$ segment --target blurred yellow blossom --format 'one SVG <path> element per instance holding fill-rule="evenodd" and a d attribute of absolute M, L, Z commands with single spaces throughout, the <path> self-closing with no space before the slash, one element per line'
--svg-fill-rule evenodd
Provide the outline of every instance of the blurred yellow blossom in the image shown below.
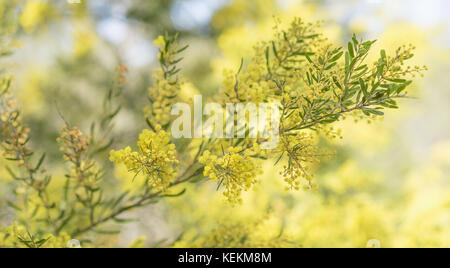
<path fill-rule="evenodd" d="M 88 29 L 81 28 L 77 28 L 75 31 L 74 36 L 74 53 L 76 57 L 82 57 L 88 54 L 93 48 L 95 44 L 96 40 L 96 38 L 95 33 Z"/>
<path fill-rule="evenodd" d="M 35 31 L 39 27 L 45 25 L 46 22 L 53 18 L 56 14 L 51 4 L 44 0 L 28 0 L 25 5 L 19 19 L 20 24 L 24 29 L 25 31 L 30 33 Z"/>
<path fill-rule="evenodd" d="M 70 238 L 67 234 L 63 233 L 58 236 L 49 235 L 45 235 L 38 238 L 34 237 L 25 227 L 15 222 L 14 224 L 4 229 L 0 229 L 0 248 L 59 248 L 65 248 Z"/>
<path fill-rule="evenodd" d="M 142 237 L 136 239 L 127 247 L 130 248 L 143 248 L 145 247 L 145 243 L 147 239 L 146 236 L 142 236 Z"/>
<path fill-rule="evenodd" d="M 155 46 L 164 47 L 165 43 L 165 41 L 164 37 L 160 35 L 161 36 L 157 36 L 159 37 L 153 41 L 155 42 L 153 42 Z"/>

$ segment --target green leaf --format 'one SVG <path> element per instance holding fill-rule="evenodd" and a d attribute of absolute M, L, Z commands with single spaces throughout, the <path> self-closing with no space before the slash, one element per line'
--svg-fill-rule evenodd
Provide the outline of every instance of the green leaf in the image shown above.
<path fill-rule="evenodd" d="M 95 150 L 92 154 L 94 155 L 105 151 L 106 150 L 113 144 L 114 140 L 115 139 L 111 139 L 107 144 Z"/>
<path fill-rule="evenodd" d="M 284 153 L 284 151 L 278 158 L 275 163 L 274 166 L 276 166 L 283 157 Z"/>
<path fill-rule="evenodd" d="M 302 37 L 305 39 L 311 39 L 315 38 L 319 36 L 318 34 L 315 34 L 306 36 Z"/>
<path fill-rule="evenodd" d="M 176 60 L 168 62 L 170 63 L 168 64 L 175 65 L 182 61 L 184 58 L 183 57 Z"/>
<path fill-rule="evenodd" d="M 297 53 L 293 53 L 293 55 L 300 56 L 304 56 L 308 58 L 308 57 L 313 56 L 316 54 L 312 52 L 295 52 Z"/>
<path fill-rule="evenodd" d="M 379 87 L 381 83 L 379 82 L 375 84 L 374 84 L 372 88 L 372 91 L 374 91 Z"/>
<path fill-rule="evenodd" d="M 337 65 L 337 63 L 335 62 L 331 64 L 326 67 L 325 66 L 325 70 L 329 70 L 333 68 L 333 67 Z"/>
<path fill-rule="evenodd" d="M 375 109 L 364 109 L 363 112 L 365 112 L 373 114 L 380 116 L 383 116 L 384 114 L 383 112 Z"/>
<path fill-rule="evenodd" d="M 324 64 L 324 60 L 320 55 L 318 59 L 319 64 L 323 65 Z"/>
<path fill-rule="evenodd" d="M 384 62 L 386 63 L 387 61 L 386 51 L 385 50 L 381 50 L 380 54 L 383 61 Z"/>
<path fill-rule="evenodd" d="M 267 47 L 266 50 L 265 54 L 266 60 L 266 66 L 269 73 L 271 72 L 270 68 L 269 55 L 269 47 Z"/>
<path fill-rule="evenodd" d="M 43 163 L 45 159 L 46 155 L 45 152 L 41 157 L 37 165 L 34 170 L 36 171 L 39 170 L 39 169 Z"/>
<path fill-rule="evenodd" d="M 111 207 L 114 208 L 121 203 L 130 192 L 128 191 L 126 191 L 123 193 L 113 202 Z"/>
<path fill-rule="evenodd" d="M 48 239 L 42 239 L 36 242 L 35 243 L 39 249 L 40 248 L 51 238 L 46 238 Z"/>
<path fill-rule="evenodd" d="M 361 88 L 365 97 L 366 96 L 368 95 L 367 89 L 367 86 L 362 78 L 360 78 L 359 81 Z"/>
<path fill-rule="evenodd" d="M 333 57 L 328 61 L 333 62 L 334 62 L 338 60 L 343 56 L 344 52 L 341 52 L 339 53 Z"/>
<path fill-rule="evenodd" d="M 402 79 L 392 79 L 386 78 L 387 81 L 395 83 L 406 83 L 407 81 L 408 80 Z"/>
<path fill-rule="evenodd" d="M 341 85 L 335 76 L 333 76 L 333 80 L 335 84 L 338 88 L 342 90 L 343 89 Z"/>
<path fill-rule="evenodd" d="M 113 220 L 117 223 L 121 224 L 133 222 L 137 222 L 139 220 L 137 219 L 128 219 L 122 218 L 124 219 L 120 218 L 113 218 Z"/>
<path fill-rule="evenodd" d="M 5 167 L 7 171 L 13 179 L 17 180 L 19 179 L 11 169 L 7 166 Z"/>
<path fill-rule="evenodd" d="M 356 34 L 353 34 L 352 39 L 353 43 L 356 49 L 357 46 L 358 48 L 359 43 L 356 37 Z"/>
<path fill-rule="evenodd" d="M 192 178 L 192 179 L 189 180 L 189 183 L 196 184 L 194 183 L 198 183 L 204 180 L 206 178 L 201 174 L 197 176 Z"/>
<path fill-rule="evenodd" d="M 373 44 L 377 42 L 377 40 L 372 40 L 374 41 L 367 41 L 362 44 L 363 47 L 367 50 L 369 50 Z"/>
<path fill-rule="evenodd" d="M 319 122 L 321 124 L 328 124 L 336 122 L 339 118 L 339 116 L 333 114 L 328 116 L 324 119 Z"/>
<path fill-rule="evenodd" d="M 312 84 L 312 80 L 309 72 L 306 72 L 308 83 L 308 85 L 311 85 Z"/>
<path fill-rule="evenodd" d="M 362 77 L 362 76 L 366 74 L 367 70 L 365 70 L 367 69 L 363 70 L 359 73 L 351 77 L 353 79 L 358 79 Z"/>
<path fill-rule="evenodd" d="M 274 40 L 273 42 L 272 40 L 272 46 L 273 52 L 276 58 L 279 59 L 277 51 L 275 44 Z"/>
<path fill-rule="evenodd" d="M 187 45 L 175 52 L 175 54 L 178 54 L 184 51 L 188 48 L 189 48 L 189 45 Z"/>
<path fill-rule="evenodd" d="M 115 111 L 102 120 L 101 124 L 103 125 L 107 123 L 107 122 L 111 120 L 115 117 L 117 116 L 121 109 L 121 106 L 119 106 Z"/>
<path fill-rule="evenodd" d="M 11 201 L 7 201 L 7 205 L 12 208 L 16 210 L 17 211 L 22 211 L 22 209 L 17 206 L 12 202 Z"/>
<path fill-rule="evenodd" d="M 240 73 L 243 67 L 244 63 L 244 58 L 241 58 L 240 66 L 237 73 L 238 75 Z"/>
<path fill-rule="evenodd" d="M 350 41 L 348 44 L 348 51 L 351 58 L 352 60 L 355 56 L 355 54 L 354 50 L 353 45 Z"/>
<path fill-rule="evenodd" d="M 122 231 L 118 230 L 93 230 L 95 233 L 107 235 L 115 235 L 120 233 Z"/>
<path fill-rule="evenodd" d="M 345 71 L 347 75 L 349 72 L 350 60 L 350 56 L 348 52 L 346 52 L 345 55 Z"/>
<path fill-rule="evenodd" d="M 359 71 L 365 69 L 365 70 L 368 69 L 368 66 L 365 64 L 355 69 L 355 71 Z"/>
<path fill-rule="evenodd" d="M 183 190 L 176 194 L 168 194 L 161 196 L 164 197 L 178 197 L 182 195 L 186 192 L 186 189 L 183 189 Z"/>

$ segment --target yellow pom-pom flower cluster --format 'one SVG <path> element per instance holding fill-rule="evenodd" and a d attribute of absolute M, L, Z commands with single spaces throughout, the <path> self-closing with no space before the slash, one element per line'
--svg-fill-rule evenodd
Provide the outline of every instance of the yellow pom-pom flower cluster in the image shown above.
<path fill-rule="evenodd" d="M 15 222 L 10 226 L 0 230 L 0 248 L 65 248 L 71 237 L 65 233 L 62 233 L 56 236 L 50 234 L 42 236 L 38 238 L 31 234 L 25 227 Z"/>
<path fill-rule="evenodd" d="M 182 83 L 177 75 L 180 70 L 176 66 L 183 58 L 177 58 L 178 54 L 188 47 L 181 48 L 178 46 L 177 37 L 172 38 L 160 36 L 154 41 L 154 45 L 160 47 L 160 52 L 158 56 L 161 67 L 155 70 L 152 76 L 153 82 L 153 86 L 148 89 L 148 92 L 151 105 L 144 108 L 144 112 L 149 122 L 155 122 L 163 126 L 167 125 L 171 121 L 170 113 L 172 108 L 178 101 L 178 96 L 181 90 Z"/>
<path fill-rule="evenodd" d="M 263 44 L 255 48 L 255 56 L 253 57 L 251 62 L 247 67 L 248 72 L 240 72 L 236 74 L 231 70 L 224 70 L 224 81 L 223 79 L 224 93 L 230 101 L 235 103 L 240 102 L 246 103 L 249 102 L 254 102 L 256 103 L 263 102 L 268 95 L 273 95 L 276 90 L 276 84 L 272 81 L 267 81 L 266 77 L 267 77 L 265 57 L 265 45 Z"/>
<path fill-rule="evenodd" d="M 303 132 L 295 136 L 286 136 L 281 139 L 280 146 L 281 151 L 288 155 L 288 159 L 287 164 L 283 166 L 283 171 L 279 173 L 284 177 L 284 180 L 288 185 L 286 189 L 289 190 L 293 189 L 298 191 L 301 187 L 305 190 L 317 190 L 317 183 L 313 181 L 314 175 L 311 171 L 313 166 L 320 163 L 320 159 L 324 157 L 326 153 L 320 153 L 313 136 Z"/>
<path fill-rule="evenodd" d="M 26 3 L 24 7 L 23 11 L 19 19 L 21 25 L 25 31 L 30 33 L 36 30 L 36 28 L 43 25 L 52 18 L 56 15 L 54 9 L 50 4 L 45 1 L 41 1 L 31 0 Z"/>
<path fill-rule="evenodd" d="M 256 182 L 256 176 L 262 172 L 257 161 L 251 156 L 257 153 L 257 149 L 245 149 L 239 146 L 236 147 L 230 147 L 227 153 L 224 153 L 223 156 L 219 157 L 206 150 L 199 160 L 199 162 L 205 165 L 204 170 L 204 175 L 225 188 L 224 195 L 229 203 L 233 204 L 242 202 L 241 193 L 250 189 Z"/>
<path fill-rule="evenodd" d="M 258 219 L 232 220 L 222 224 L 200 236 L 192 242 L 183 244 L 183 240 L 174 246 L 198 248 L 287 248 L 297 246 L 291 240 L 290 236 L 282 233 L 274 235 L 272 230 L 268 230 L 267 218 Z"/>
<path fill-rule="evenodd" d="M 165 191 L 177 174 L 177 168 L 175 167 L 179 162 L 176 158 L 175 144 L 170 143 L 170 134 L 163 130 L 162 131 L 160 126 L 156 126 L 156 131 L 145 130 L 140 134 L 138 143 L 137 144 L 139 151 L 134 153 L 130 147 L 117 151 L 110 151 L 110 160 L 118 164 L 123 163 L 127 167 L 129 171 L 137 175 L 142 174 L 146 176 L 149 185 L 155 188 L 159 191 Z"/>
<path fill-rule="evenodd" d="M 153 104 L 144 108 L 144 112 L 146 117 L 151 121 L 155 121 L 162 125 L 165 125 L 170 122 L 170 113 L 173 106 L 177 101 L 176 97 L 179 93 L 181 89 L 181 83 L 177 83 L 168 81 L 165 77 L 165 72 L 161 69 L 156 69 L 152 76 L 154 83 L 153 87 L 149 88 L 148 91 L 149 96 Z"/>

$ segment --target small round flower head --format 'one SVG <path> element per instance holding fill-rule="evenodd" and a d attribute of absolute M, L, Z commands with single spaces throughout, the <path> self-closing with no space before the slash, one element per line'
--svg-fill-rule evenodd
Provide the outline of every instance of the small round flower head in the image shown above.
<path fill-rule="evenodd" d="M 165 40 L 163 36 L 161 35 L 159 36 L 158 37 L 158 38 L 153 41 L 153 43 L 155 46 L 164 47 L 165 45 Z"/>
<path fill-rule="evenodd" d="M 256 182 L 256 177 L 260 172 L 260 167 L 255 159 L 250 156 L 254 153 L 249 149 L 244 149 L 238 146 L 239 147 L 230 147 L 224 155 L 218 156 L 207 151 L 199 158 L 199 162 L 205 165 L 204 172 L 204 176 L 208 177 L 215 182 L 224 187 L 224 195 L 229 203 L 234 204 L 242 202 L 241 196 L 242 192 L 250 189 Z"/>
<path fill-rule="evenodd" d="M 37 235 L 31 234 L 29 230 L 24 226 L 15 222 L 10 226 L 3 229 L 0 228 L 0 247 L 5 248 L 64 248 L 70 240 L 70 236 L 65 233 L 61 233 L 57 236 L 50 234 L 41 235 Z"/>
<path fill-rule="evenodd" d="M 176 165 L 179 163 L 176 157 L 176 152 L 175 145 L 170 142 L 170 135 L 158 126 L 157 125 L 156 131 L 144 130 L 139 136 L 137 144 L 139 150 L 135 153 L 130 147 L 117 151 L 112 150 L 110 153 L 110 160 L 118 164 L 123 163 L 127 167 L 129 171 L 137 175 L 142 174 L 146 176 L 149 186 L 153 187 L 164 192 L 170 184 L 177 173 Z"/>

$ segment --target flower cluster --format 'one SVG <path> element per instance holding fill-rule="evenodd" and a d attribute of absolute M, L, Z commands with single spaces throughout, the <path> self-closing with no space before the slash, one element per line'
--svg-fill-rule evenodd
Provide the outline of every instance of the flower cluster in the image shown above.
<path fill-rule="evenodd" d="M 264 50 L 265 45 L 263 43 L 255 49 L 255 55 L 247 68 L 249 72 L 241 72 L 241 69 L 237 75 L 231 70 L 224 70 L 223 90 L 228 101 L 235 103 L 241 102 L 245 103 L 253 101 L 253 102 L 258 103 L 264 101 L 267 96 L 275 94 L 276 88 L 276 84 L 272 81 L 268 81 L 266 77 L 265 48 Z"/>
<path fill-rule="evenodd" d="M 258 147 L 248 149 L 238 146 L 236 147 L 230 147 L 227 152 L 223 152 L 223 155 L 219 157 L 213 154 L 209 151 L 205 151 L 199 159 L 199 162 L 205 165 L 204 170 L 204 176 L 208 177 L 212 180 L 225 188 L 224 195 L 229 203 L 233 204 L 242 202 L 241 193 L 248 190 L 257 182 L 256 177 L 257 175 L 262 173 L 258 161 L 251 157 L 259 153 Z"/>
<path fill-rule="evenodd" d="M 69 234 L 61 233 L 60 235 L 56 236 L 50 234 L 41 236 L 38 238 L 31 234 L 25 227 L 15 222 L 10 226 L 0 230 L 0 248 L 65 248 L 70 240 Z"/>
<path fill-rule="evenodd" d="M 246 66 L 243 60 L 237 73 L 227 70 L 224 73 L 223 91 L 225 100 L 233 102 L 271 102 L 276 101 L 281 104 L 280 145 L 274 152 L 278 157 L 277 163 L 282 160 L 286 161 L 282 174 L 290 189 L 316 189 L 317 185 L 313 180 L 312 168 L 319 163 L 321 158 L 332 155 L 319 149 L 314 140 L 320 136 L 330 139 L 342 138 L 340 129 L 336 129 L 333 123 L 345 119 L 346 115 L 355 116 L 356 120 L 367 119 L 369 123 L 385 115 L 382 110 L 388 108 L 393 109 L 398 108 L 396 99 L 406 96 L 405 89 L 413 82 L 405 79 L 408 75 L 413 78 L 428 68 L 419 66 L 411 67 L 405 65 L 406 61 L 413 57 L 413 45 L 400 47 L 393 56 L 388 56 L 384 49 L 380 53 L 380 58 L 372 66 L 365 61 L 374 41 L 359 42 L 354 35 L 347 48 L 333 46 L 317 29 L 321 23 L 306 23 L 299 19 L 295 19 L 286 30 L 281 29 L 277 21 L 274 39 L 268 42 L 261 42 L 254 47 L 254 52 L 250 62 Z M 305 178 L 303 186 L 301 178 Z M 246 189 L 245 185 L 239 189 Z"/>
<path fill-rule="evenodd" d="M 75 162 L 80 159 L 82 155 L 86 153 L 88 149 L 88 138 L 84 137 L 81 131 L 76 127 L 69 129 L 67 125 L 64 125 L 61 132 L 61 136 L 57 138 L 57 143 L 63 143 L 63 146 L 60 147 L 60 151 L 64 153 L 64 159 L 67 161 Z"/>
<path fill-rule="evenodd" d="M 85 155 L 87 154 L 89 145 L 88 138 L 84 136 L 82 132 L 77 127 L 69 128 L 65 124 L 62 129 L 60 137 L 57 138 L 57 142 L 63 143 L 59 150 L 64 153 L 63 158 L 71 164 L 70 174 L 66 175 L 78 186 L 82 186 L 92 191 L 97 190 L 102 176 L 103 176 L 102 172 L 95 161 Z M 79 191 L 79 197 L 84 196 L 86 191 Z"/>
<path fill-rule="evenodd" d="M 311 171 L 314 166 L 320 163 L 322 157 L 333 155 L 325 152 L 321 152 L 316 143 L 314 135 L 309 133 L 301 132 L 294 136 L 285 136 L 281 138 L 280 146 L 281 156 L 287 155 L 287 164 L 283 166 L 283 171 L 280 172 L 288 186 L 286 190 L 299 190 L 301 186 L 306 190 L 316 190 L 318 186 L 316 182 L 313 181 L 314 175 Z M 303 184 L 301 178 L 305 179 Z"/>
<path fill-rule="evenodd" d="M 44 25 L 51 19 L 56 15 L 55 9 L 53 8 L 51 4 L 44 1 L 40 1 L 32 0 L 27 2 L 24 7 L 24 9 L 19 19 L 19 22 L 26 32 L 30 33 L 36 30 L 37 27 Z"/>
<path fill-rule="evenodd" d="M 149 185 L 155 188 L 159 191 L 165 191 L 177 174 L 177 168 L 175 167 L 179 162 L 176 158 L 176 154 L 175 145 L 170 143 L 170 134 L 163 130 L 162 131 L 160 126 L 156 126 L 156 132 L 148 130 L 144 130 L 139 136 L 137 144 L 139 151 L 134 153 L 130 147 L 117 151 L 110 151 L 110 160 L 118 164 L 123 163 L 127 167 L 129 171 L 137 175 L 141 174 L 145 176 Z"/>
<path fill-rule="evenodd" d="M 176 36 L 172 38 L 160 36 L 153 43 L 160 48 L 159 59 L 161 67 L 155 70 L 152 76 L 153 82 L 153 86 L 148 89 L 149 98 L 151 105 L 144 108 L 144 112 L 149 122 L 155 122 L 160 125 L 165 126 L 171 121 L 170 112 L 174 104 L 178 102 L 178 96 L 181 90 L 182 83 L 179 79 L 177 75 L 180 70 L 176 66 L 182 59 L 176 57 L 188 47 L 180 48 Z"/>
<path fill-rule="evenodd" d="M 284 233 L 272 235 L 273 230 L 267 230 L 266 221 L 268 220 L 264 218 L 263 219 L 255 220 L 250 219 L 246 221 L 238 221 L 232 220 L 220 225 L 201 236 L 189 244 L 184 245 L 183 243 L 179 243 L 182 247 L 205 248 L 281 248 L 294 247 L 295 243 L 291 242 L 288 235 L 282 234 Z"/>
<path fill-rule="evenodd" d="M 164 71 L 161 69 L 156 69 L 152 75 L 153 81 L 153 87 L 148 89 L 148 93 L 152 103 L 151 105 L 144 108 L 145 115 L 150 121 L 157 122 L 162 125 L 167 125 L 170 121 L 170 113 L 173 106 L 177 101 L 176 97 L 179 93 L 181 89 L 181 84 L 177 82 L 171 82 L 167 80 L 164 76 Z"/>
<path fill-rule="evenodd" d="M 424 76 L 423 72 L 428 70 L 428 67 L 425 65 L 421 66 L 415 65 L 417 66 L 411 66 L 406 64 L 406 61 L 414 57 L 414 51 L 416 48 L 414 45 L 410 44 L 408 45 L 404 45 L 398 48 L 393 56 L 387 55 L 383 57 L 387 64 L 387 65 L 391 67 L 386 69 L 385 77 L 389 79 L 400 79 L 405 76 L 410 75 L 413 79 L 417 75 Z"/>
<path fill-rule="evenodd" d="M 3 152 L 3 156 L 8 160 L 17 161 L 19 166 L 23 166 L 30 170 L 34 168 L 28 163 L 29 157 L 33 154 L 32 150 L 27 146 L 29 139 L 29 135 L 30 129 L 22 125 L 22 117 L 20 113 L 17 101 L 9 96 L 9 89 L 11 82 L 9 78 L 3 80 L 0 85 L 0 107 L 0 147 Z"/>

